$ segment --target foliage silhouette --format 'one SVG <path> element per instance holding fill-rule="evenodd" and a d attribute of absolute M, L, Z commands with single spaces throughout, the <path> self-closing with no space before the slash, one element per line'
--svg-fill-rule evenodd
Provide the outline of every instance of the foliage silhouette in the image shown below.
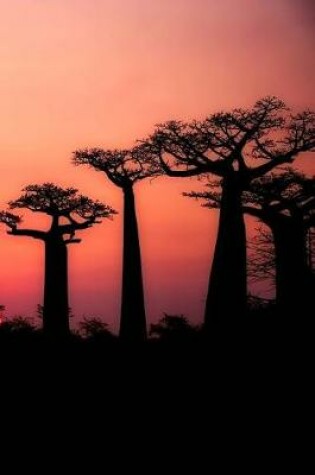
<path fill-rule="evenodd" d="M 13 333 L 28 334 L 34 332 L 36 329 L 32 319 L 20 316 L 16 316 L 9 319 L 8 319 L 0 325 L 1 332 L 3 333 L 8 332 Z"/>
<path fill-rule="evenodd" d="M 178 316 L 165 314 L 160 320 L 157 324 L 151 324 L 150 335 L 155 338 L 166 341 L 177 342 L 186 342 L 195 338 L 200 330 L 198 327 L 191 324 L 188 321 L 183 315 Z"/>
<path fill-rule="evenodd" d="M 110 218 L 116 213 L 112 208 L 97 201 L 92 200 L 85 196 L 79 195 L 77 190 L 73 188 L 64 189 L 51 183 L 45 183 L 41 185 L 30 185 L 25 188 L 23 194 L 16 200 L 9 203 L 10 210 L 15 209 L 27 209 L 35 213 L 43 213 L 49 216 L 51 220 L 50 229 L 47 231 L 19 228 L 23 218 L 8 211 L 0 211 L 0 221 L 10 228 L 8 234 L 16 236 L 27 236 L 42 241 L 45 247 L 45 273 L 43 319 L 44 332 L 52 337 L 61 337 L 69 334 L 69 309 L 68 286 L 68 266 L 67 245 L 75 243 L 80 243 L 80 239 L 76 238 L 76 233 L 101 222 L 101 218 Z"/>
<path fill-rule="evenodd" d="M 107 340 L 113 340 L 115 337 L 108 327 L 108 324 L 104 322 L 101 318 L 95 317 L 85 317 L 79 324 L 80 329 L 80 333 L 84 338 L 92 340 L 99 340 L 103 342 Z"/>
<path fill-rule="evenodd" d="M 259 297 L 249 294 L 248 299 L 249 309 L 253 311 L 259 310 L 263 310 L 270 307 L 274 305 L 274 301 L 272 299 L 268 299 Z"/>
<path fill-rule="evenodd" d="M 5 305 L 0 305 L 0 324 L 3 323 L 4 319 L 4 313 L 6 308 Z"/>
<path fill-rule="evenodd" d="M 221 112 L 211 115 L 203 121 L 195 121 L 188 123 L 173 121 L 159 125 L 154 133 L 142 145 L 147 148 L 147 156 L 151 155 L 151 160 L 159 163 L 160 167 L 167 175 L 175 177 L 204 176 L 211 174 L 222 178 L 222 194 L 218 234 L 208 289 L 205 313 L 205 324 L 207 329 L 213 323 L 227 323 L 231 325 L 245 314 L 247 293 L 246 278 L 246 242 L 245 227 L 242 209 L 242 192 L 247 189 L 252 181 L 270 172 L 276 167 L 293 161 L 300 153 L 315 150 L 315 114 L 309 110 L 292 116 L 283 102 L 274 97 L 268 97 L 257 101 L 252 109 L 235 109 L 230 112 Z"/>
<path fill-rule="evenodd" d="M 26 348 L 28 352 L 32 346 L 35 348 L 37 342 L 40 337 L 40 332 L 34 324 L 32 319 L 21 316 L 14 316 L 6 319 L 0 323 L 0 351 L 9 351 L 9 355 L 14 353 L 18 356 L 23 353 Z"/>
<path fill-rule="evenodd" d="M 144 179 L 156 176 L 159 170 L 147 162 L 140 146 L 130 150 L 113 150 L 93 149 L 77 150 L 74 154 L 74 164 L 79 165 L 88 165 L 97 170 L 104 172 L 114 185 L 122 189 L 124 200 L 123 255 L 122 296 L 119 337 L 130 342 L 140 342 L 146 339 L 147 333 L 142 271 L 140 245 L 134 193 L 134 184 Z"/>

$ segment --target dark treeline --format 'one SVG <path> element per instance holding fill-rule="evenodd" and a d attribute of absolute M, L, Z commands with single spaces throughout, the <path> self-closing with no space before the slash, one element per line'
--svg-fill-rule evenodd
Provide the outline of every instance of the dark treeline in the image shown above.
<path fill-rule="evenodd" d="M 272 96 L 258 101 L 251 109 L 240 109 L 212 114 L 204 120 L 188 122 L 173 121 L 158 125 L 153 134 L 130 150 L 106 150 L 94 148 L 74 151 L 73 159 L 74 165 L 87 165 L 98 171 L 104 172 L 108 179 L 123 191 L 124 203 L 123 259 L 120 327 L 118 341 L 98 319 L 82 322 L 81 335 L 73 333 L 71 337 L 76 341 L 92 342 L 111 347 L 123 343 L 143 343 L 148 339 L 141 260 L 141 252 L 135 201 L 135 190 L 141 180 L 158 176 L 183 177 L 195 177 L 206 184 L 206 190 L 185 194 L 203 200 L 206 207 L 220 209 L 219 225 L 206 299 L 204 323 L 199 329 L 191 326 L 183 316 L 165 316 L 159 323 L 151 327 L 150 344 L 156 347 L 157 340 L 166 345 L 189 341 L 197 346 L 202 342 L 233 334 L 237 329 L 268 328 L 269 336 L 277 320 L 283 323 L 308 324 L 314 311 L 315 284 L 307 236 L 315 226 L 315 179 L 288 167 L 306 153 L 315 151 L 315 114 L 309 110 L 293 115 L 283 102 Z M 43 338 L 61 339 L 70 336 L 69 315 L 67 245 L 80 242 L 76 236 L 78 232 L 92 226 L 103 218 L 110 218 L 116 213 L 111 207 L 78 194 L 77 189 L 64 189 L 52 184 L 26 186 L 21 197 L 9 203 L 9 209 L 0 213 L 0 221 L 8 227 L 10 235 L 31 237 L 45 243 L 45 270 L 43 318 Z M 252 305 L 248 295 L 248 267 L 246 227 L 244 218 L 247 214 L 255 217 L 269 227 L 272 236 L 276 289 L 276 300 L 274 304 Z M 51 225 L 48 231 L 21 228 L 21 218 L 12 211 L 16 209 L 27 209 L 51 217 Z M 38 335 L 42 333 L 16 321 L 2 325 L 0 336 L 7 335 L 14 340 L 17 334 Z"/>

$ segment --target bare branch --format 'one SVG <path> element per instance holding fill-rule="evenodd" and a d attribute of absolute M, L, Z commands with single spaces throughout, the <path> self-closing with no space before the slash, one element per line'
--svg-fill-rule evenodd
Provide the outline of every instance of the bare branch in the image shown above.
<path fill-rule="evenodd" d="M 64 242 L 66 245 L 71 244 L 81 243 L 82 240 L 77 238 L 68 238 L 70 239 L 65 239 Z"/>
<path fill-rule="evenodd" d="M 259 227 L 258 232 L 251 240 L 248 246 L 249 250 L 248 267 L 248 275 L 252 283 L 268 280 L 270 280 L 273 288 L 275 285 L 276 272 L 275 265 L 275 254 L 273 238 L 272 234 L 269 230 L 265 230 L 263 227 Z"/>
<path fill-rule="evenodd" d="M 183 196 L 196 199 L 197 200 L 202 200 L 203 202 L 202 206 L 212 209 L 217 209 L 221 207 L 221 202 L 222 194 L 220 190 L 221 181 L 217 180 L 218 181 L 210 181 L 204 186 L 208 189 L 205 191 L 199 191 L 183 192 Z"/>
<path fill-rule="evenodd" d="M 256 144 L 253 153 L 254 158 L 267 159 L 267 163 L 261 165 L 251 170 L 251 177 L 256 178 L 273 170 L 274 168 L 286 163 L 292 163 L 295 158 L 302 152 L 315 152 L 315 113 L 310 111 L 306 111 L 290 117 L 289 121 L 282 128 L 285 136 L 277 140 L 273 139 L 257 137 Z"/>
<path fill-rule="evenodd" d="M 35 230 L 27 229 L 18 229 L 17 227 L 22 221 L 21 217 L 13 214 L 7 211 L 0 211 L 0 222 L 4 224 L 10 228 L 10 231 L 7 233 L 11 235 L 26 236 L 31 237 L 35 239 L 45 240 L 46 236 L 45 232 Z"/>
<path fill-rule="evenodd" d="M 60 225 L 60 229 L 63 234 L 74 234 L 77 230 L 81 230 L 86 229 L 90 227 L 95 224 L 102 223 L 101 219 L 104 218 L 113 219 L 113 216 L 118 213 L 113 208 L 98 201 L 94 201 L 87 197 L 82 195 L 81 195 L 76 198 L 76 206 L 74 210 L 66 216 L 68 217 L 69 223 L 64 225 Z"/>
<path fill-rule="evenodd" d="M 45 241 L 47 237 L 47 233 L 42 231 L 27 229 L 20 229 L 14 228 L 9 231 L 8 232 L 9 235 L 22 236 L 32 237 L 32 238 Z"/>

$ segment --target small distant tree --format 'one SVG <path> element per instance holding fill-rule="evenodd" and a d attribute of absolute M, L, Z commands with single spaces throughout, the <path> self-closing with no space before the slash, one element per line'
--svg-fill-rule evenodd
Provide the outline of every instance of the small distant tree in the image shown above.
<path fill-rule="evenodd" d="M 140 342 L 146 339 L 147 334 L 146 325 L 146 318 L 143 283 L 140 246 L 134 191 L 134 185 L 138 182 L 157 175 L 159 171 L 156 167 L 147 164 L 141 147 L 136 147 L 131 150 L 113 150 L 93 149 L 77 150 L 74 154 L 74 164 L 79 165 L 88 165 L 98 171 L 104 172 L 111 182 L 122 190 L 124 199 L 123 251 L 122 299 L 119 335 L 121 339 L 131 342 Z"/>
<path fill-rule="evenodd" d="M 30 185 L 25 188 L 22 195 L 16 200 L 9 203 L 10 210 L 19 209 L 26 209 L 36 213 L 42 213 L 50 217 L 51 221 L 49 231 L 21 228 L 22 218 L 10 211 L 0 211 L 0 221 L 10 229 L 8 234 L 15 236 L 26 236 L 43 242 L 45 247 L 45 271 L 43 317 L 43 329 L 46 334 L 55 337 L 66 336 L 69 332 L 69 308 L 68 285 L 68 261 L 67 246 L 82 241 L 75 236 L 77 232 L 88 228 L 100 222 L 102 218 L 111 218 L 115 212 L 112 208 L 99 202 L 79 194 L 77 190 L 73 188 L 64 189 L 51 183 L 45 183 L 41 185 Z"/>

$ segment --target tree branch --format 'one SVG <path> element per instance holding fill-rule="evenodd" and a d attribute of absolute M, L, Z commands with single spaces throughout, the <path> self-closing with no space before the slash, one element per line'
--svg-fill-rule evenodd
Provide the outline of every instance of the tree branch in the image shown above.
<path fill-rule="evenodd" d="M 242 208 L 243 213 L 248 214 L 257 218 L 263 221 L 264 221 L 264 214 L 262 210 L 257 208 L 252 207 L 247 205 L 243 205 Z"/>
<path fill-rule="evenodd" d="M 249 173 L 252 180 L 253 179 L 258 178 L 266 174 L 271 171 L 275 168 L 283 164 L 292 162 L 293 158 L 290 153 L 286 155 L 277 157 L 278 158 L 270 159 L 268 162 L 258 166 L 259 167 L 249 169 Z"/>
<path fill-rule="evenodd" d="M 82 240 L 78 238 L 71 238 L 64 240 L 64 242 L 66 245 L 71 244 L 81 243 Z"/>
<path fill-rule="evenodd" d="M 48 233 L 41 231 L 26 229 L 22 229 L 12 228 L 10 232 L 9 230 L 8 233 L 10 235 L 22 236 L 26 236 L 45 241 Z"/>

